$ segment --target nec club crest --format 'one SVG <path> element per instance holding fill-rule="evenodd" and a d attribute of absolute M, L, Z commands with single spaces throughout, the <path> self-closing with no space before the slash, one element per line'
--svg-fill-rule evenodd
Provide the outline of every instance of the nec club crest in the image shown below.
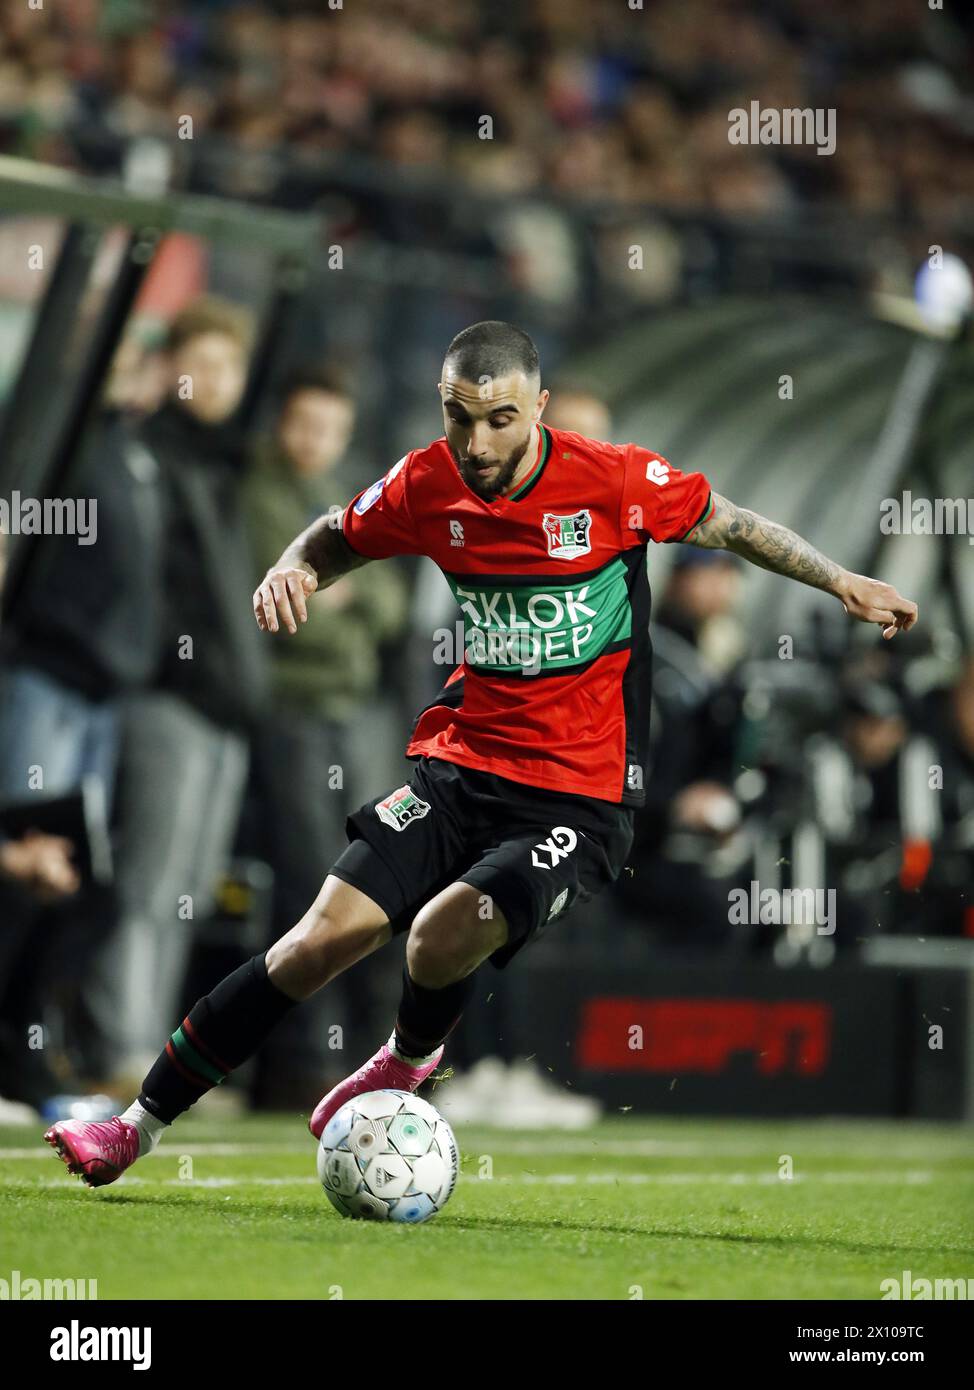
<path fill-rule="evenodd" d="M 548 554 L 554 558 L 570 560 L 591 551 L 590 533 L 592 521 L 591 514 L 587 508 L 569 515 L 545 513 L 543 517 L 543 526 L 547 539 Z"/>
<path fill-rule="evenodd" d="M 411 823 L 426 816 L 431 809 L 431 805 L 415 795 L 409 784 L 401 787 L 376 804 L 375 810 L 380 819 L 394 830 L 402 831 Z"/>

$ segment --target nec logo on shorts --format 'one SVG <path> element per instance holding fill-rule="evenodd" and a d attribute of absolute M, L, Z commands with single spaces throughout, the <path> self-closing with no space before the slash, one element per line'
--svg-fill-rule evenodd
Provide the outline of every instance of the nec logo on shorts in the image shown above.
<path fill-rule="evenodd" d="M 409 785 L 401 787 L 376 804 L 375 809 L 381 821 L 396 831 L 402 831 L 411 823 L 426 816 L 431 809 L 430 804 L 417 797 Z"/>
<path fill-rule="evenodd" d="M 535 868 L 549 870 L 569 855 L 576 846 L 578 837 L 572 828 L 562 826 L 554 828 L 549 838 L 532 849 L 532 863 Z"/>

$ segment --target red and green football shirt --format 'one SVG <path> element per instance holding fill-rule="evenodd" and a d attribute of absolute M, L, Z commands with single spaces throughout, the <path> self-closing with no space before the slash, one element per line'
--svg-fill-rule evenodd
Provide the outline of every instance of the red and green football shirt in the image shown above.
<path fill-rule="evenodd" d="M 497 774 L 525 785 L 630 805 L 642 805 L 650 691 L 649 590 L 646 568 L 646 544 L 681 540 L 708 515 L 712 505 L 710 484 L 701 473 L 682 474 L 658 454 L 632 444 L 613 445 L 542 425 L 537 463 L 514 492 L 485 502 L 464 483 L 445 438 L 410 453 L 346 507 L 341 523 L 346 541 L 357 553 L 375 559 L 399 555 L 426 555 L 442 569 L 457 599 L 464 623 L 464 658 L 434 702 L 418 716 L 406 754 L 433 757 Z"/>

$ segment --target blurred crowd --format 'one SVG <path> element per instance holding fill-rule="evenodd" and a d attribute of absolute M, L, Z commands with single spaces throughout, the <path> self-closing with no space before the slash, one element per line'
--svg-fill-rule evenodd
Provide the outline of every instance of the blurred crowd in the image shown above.
<path fill-rule="evenodd" d="M 811 205 L 914 222 L 917 253 L 934 227 L 939 245 L 965 231 L 974 187 L 972 29 L 959 10 L 906 0 L 771 0 L 523 0 L 458 0 L 436 7 L 419 0 L 376 0 L 349 5 L 213 0 L 65 0 L 55 6 L 6 6 L 0 20 L 0 145 L 6 152 L 83 170 L 123 173 L 134 142 L 168 141 L 177 185 L 306 208 L 335 195 L 334 173 L 347 155 L 393 172 L 397 179 L 430 178 L 487 200 L 544 192 L 600 208 L 651 204 L 692 213 L 797 215 Z M 734 145 L 728 141 L 728 112 L 754 101 L 764 108 L 835 108 L 839 135 L 834 155 L 824 159 L 810 146 Z M 396 235 L 395 216 L 366 190 L 340 207 L 346 228 Z M 469 234 L 473 241 L 483 214 L 471 210 Z M 423 231 L 435 237 L 435 211 Z"/>

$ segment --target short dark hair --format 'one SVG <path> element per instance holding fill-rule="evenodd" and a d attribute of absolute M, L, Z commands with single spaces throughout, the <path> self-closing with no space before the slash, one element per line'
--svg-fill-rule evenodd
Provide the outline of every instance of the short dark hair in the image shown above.
<path fill-rule="evenodd" d="M 297 367 L 283 379 L 278 393 L 279 407 L 283 410 L 295 395 L 307 391 L 320 392 L 352 401 L 353 395 L 348 375 L 340 366 L 328 363 Z"/>
<path fill-rule="evenodd" d="M 165 350 L 175 352 L 197 337 L 212 333 L 223 335 L 233 340 L 245 354 L 252 350 L 255 333 L 254 317 L 250 310 L 240 305 L 218 297 L 208 295 L 199 297 L 181 309 L 169 324 L 165 339 Z"/>
<path fill-rule="evenodd" d="M 488 320 L 473 324 L 456 335 L 445 352 L 444 365 L 449 364 L 460 378 L 474 382 L 484 377 L 500 377 L 516 371 L 523 372 L 526 377 L 540 376 L 540 364 L 537 348 L 528 334 L 514 325 L 503 321 Z"/>

